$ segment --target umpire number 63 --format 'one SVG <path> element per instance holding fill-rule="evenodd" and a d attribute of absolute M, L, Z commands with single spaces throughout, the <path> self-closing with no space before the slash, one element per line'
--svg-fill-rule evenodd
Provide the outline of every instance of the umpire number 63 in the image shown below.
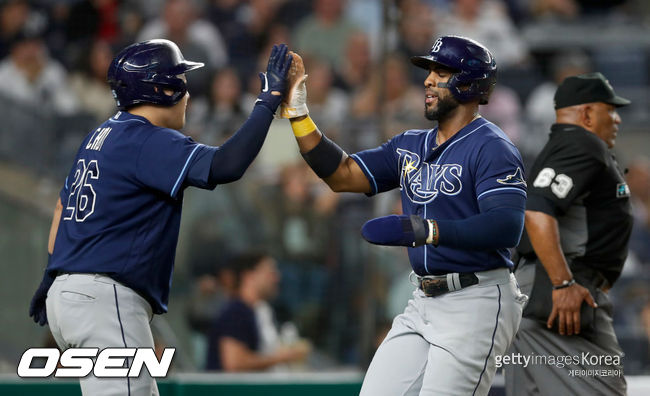
<path fill-rule="evenodd" d="M 74 181 L 71 186 L 68 200 L 66 206 L 64 220 L 74 220 L 78 222 L 83 222 L 94 212 L 96 196 L 95 190 L 92 185 L 92 180 L 97 180 L 99 177 L 99 169 L 97 160 L 90 161 L 86 167 L 85 159 L 79 159 L 76 166 L 74 174 Z"/>
<path fill-rule="evenodd" d="M 558 174 L 551 168 L 548 167 L 541 170 L 534 181 L 533 186 L 539 188 L 544 188 L 550 186 L 551 190 L 557 197 L 561 199 L 565 198 L 573 187 L 573 180 L 568 176 L 564 174 Z"/>

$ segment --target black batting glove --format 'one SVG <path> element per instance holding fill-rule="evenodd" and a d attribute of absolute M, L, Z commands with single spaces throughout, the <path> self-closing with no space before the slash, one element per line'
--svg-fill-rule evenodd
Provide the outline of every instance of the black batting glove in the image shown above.
<path fill-rule="evenodd" d="M 292 55 L 287 56 L 288 48 L 286 44 L 274 45 L 268 63 L 266 73 L 259 73 L 262 89 L 256 103 L 265 106 L 274 114 L 277 108 L 280 104 L 283 96 L 286 92 L 287 86 L 287 76 L 292 60 Z M 281 95 L 272 95 L 273 91 L 279 92 Z"/>
<path fill-rule="evenodd" d="M 30 303 L 29 312 L 29 316 L 33 318 L 34 322 L 42 326 L 48 323 L 47 319 L 46 304 L 46 300 L 48 291 L 54 281 L 54 277 L 51 276 L 45 271 L 42 281 L 35 293 Z"/>

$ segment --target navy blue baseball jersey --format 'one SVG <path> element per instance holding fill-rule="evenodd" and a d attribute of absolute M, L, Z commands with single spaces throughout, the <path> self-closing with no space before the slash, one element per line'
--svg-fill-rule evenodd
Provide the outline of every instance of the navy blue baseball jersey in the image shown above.
<path fill-rule="evenodd" d="M 426 130 L 410 130 L 394 137 L 380 147 L 350 155 L 360 167 L 370 182 L 372 195 L 399 187 L 401 192 L 403 213 L 407 215 L 415 214 L 427 219 L 442 220 L 462 220 L 480 213 L 479 201 L 492 194 L 513 193 L 526 195 L 526 186 L 520 153 L 500 128 L 483 118 L 478 118 L 463 128 L 440 146 L 436 145 L 437 128 Z M 409 258 L 414 272 L 419 275 L 482 271 L 502 267 L 513 267 L 509 252 L 506 248 L 487 251 L 473 251 L 441 246 L 426 245 L 408 249 Z"/>
<path fill-rule="evenodd" d="M 199 144 L 178 131 L 154 126 L 147 119 L 125 112 L 118 112 L 86 137 L 80 147 L 60 195 L 63 209 L 55 243 L 55 247 L 48 269 L 52 275 L 60 272 L 77 273 L 103 273 L 133 289 L 149 301 L 155 313 L 166 313 L 181 215 L 183 191 L 186 186 L 214 189 L 208 180 L 211 162 L 217 148 Z"/>

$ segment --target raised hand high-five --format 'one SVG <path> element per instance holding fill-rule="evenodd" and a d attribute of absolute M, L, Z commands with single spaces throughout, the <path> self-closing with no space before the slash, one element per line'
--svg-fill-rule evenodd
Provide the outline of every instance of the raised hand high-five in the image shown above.
<path fill-rule="evenodd" d="M 292 55 L 287 56 L 288 48 L 286 44 L 274 45 L 268 62 L 266 72 L 259 74 L 261 82 L 261 92 L 256 102 L 260 102 L 267 107 L 274 113 L 282 101 L 282 97 L 285 93 L 287 86 L 287 75 L 292 63 Z"/>
<path fill-rule="evenodd" d="M 289 55 L 293 60 L 288 74 L 287 83 L 289 88 L 280 108 L 280 118 L 295 118 L 307 115 L 309 111 L 306 104 L 307 95 L 306 86 L 306 80 L 308 76 L 305 72 L 304 64 L 300 55 L 290 50 Z"/>

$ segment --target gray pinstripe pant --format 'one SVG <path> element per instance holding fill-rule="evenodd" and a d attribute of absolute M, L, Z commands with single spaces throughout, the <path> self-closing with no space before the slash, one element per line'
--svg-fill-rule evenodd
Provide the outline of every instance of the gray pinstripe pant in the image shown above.
<path fill-rule="evenodd" d="M 389 332 L 373 358 L 364 380 L 360 395 L 367 396 L 436 395 L 487 395 L 496 370 L 495 356 L 503 354 L 509 346 L 519 325 L 523 305 L 526 299 L 519 291 L 514 278 L 506 268 L 476 273 L 480 284 L 435 297 L 427 297 L 419 290 L 415 291 L 404 312 L 396 317 Z"/>
<path fill-rule="evenodd" d="M 149 323 L 153 317 L 150 304 L 131 289 L 105 276 L 97 274 L 65 274 L 57 277 L 49 291 L 46 303 L 49 327 L 61 351 L 73 347 L 95 347 L 101 350 L 107 347 L 155 347 Z M 83 395 L 102 396 L 144 396 L 159 395 L 155 380 L 148 375 L 148 371 L 143 369 L 138 378 L 97 378 L 92 375 L 79 379 Z"/>

